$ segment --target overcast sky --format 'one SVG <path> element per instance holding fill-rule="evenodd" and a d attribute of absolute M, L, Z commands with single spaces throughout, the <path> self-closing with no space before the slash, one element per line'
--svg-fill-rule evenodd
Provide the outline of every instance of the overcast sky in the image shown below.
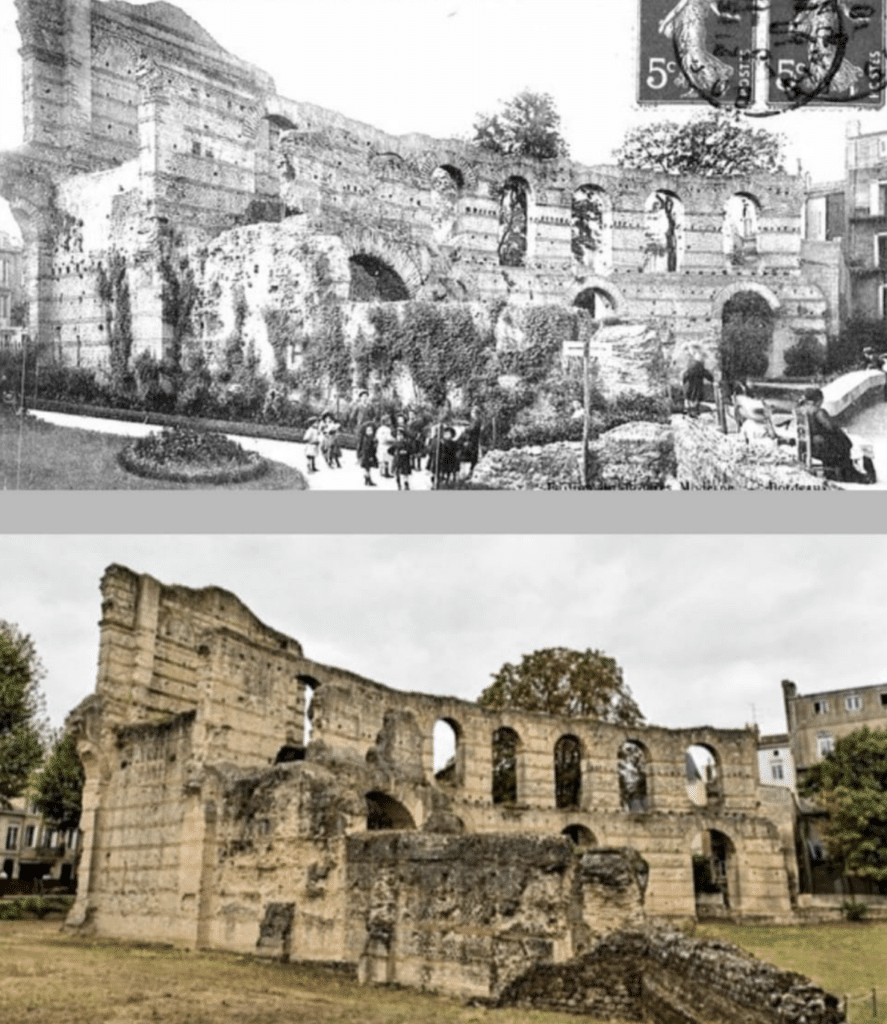
<path fill-rule="evenodd" d="M 388 0 L 251 0 L 247 5 L 214 0 L 183 0 L 177 5 L 201 23 L 224 48 L 270 72 L 284 97 L 314 102 L 395 134 L 419 131 L 441 138 L 467 134 L 478 111 L 490 111 L 525 87 L 553 94 L 563 118 L 563 132 L 576 159 L 590 163 L 609 162 L 627 127 L 676 115 L 673 109 L 640 112 L 635 104 L 637 0 Z M 784 132 L 790 137 L 792 161 L 799 158 L 818 181 L 842 176 L 845 121 L 861 118 L 864 131 L 885 126 L 885 111 L 860 113 L 849 109 L 815 110 L 809 107 L 767 119 L 767 126 Z M 21 142 L 20 60 L 13 2 L 0 2 L 0 150 Z"/>
<path fill-rule="evenodd" d="M 881 683 L 887 676 L 887 572 L 887 538 L 825 536 L 629 536 L 253 536 L 46 536 L 0 537 L 0 615 L 33 635 L 47 670 L 45 689 L 54 725 L 94 688 L 100 608 L 99 581 L 106 566 L 114 561 L 167 582 L 196 587 L 217 585 L 235 592 L 262 621 L 301 642 L 307 657 L 345 668 L 400 689 L 476 698 L 502 664 L 545 646 L 594 647 L 616 658 L 649 721 L 674 727 L 704 724 L 738 728 L 755 718 L 765 734 L 785 730 L 779 680 L 791 677 L 805 694 L 835 687 Z"/>

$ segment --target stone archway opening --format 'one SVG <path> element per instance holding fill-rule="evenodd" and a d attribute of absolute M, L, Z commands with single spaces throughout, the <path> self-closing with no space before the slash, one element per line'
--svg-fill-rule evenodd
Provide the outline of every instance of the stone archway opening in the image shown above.
<path fill-rule="evenodd" d="M 685 752 L 685 766 L 688 797 L 695 806 L 704 807 L 721 800 L 722 792 L 720 770 L 717 754 L 712 747 L 704 744 L 693 744 Z"/>
<path fill-rule="evenodd" d="M 409 290 L 400 275 L 387 263 L 375 256 L 367 254 L 356 254 L 349 259 L 350 281 L 349 300 L 353 302 L 393 302 L 408 301 L 410 297 Z"/>
<path fill-rule="evenodd" d="M 518 756 L 520 748 L 520 740 L 518 735 L 512 728 L 502 727 L 494 732 L 492 740 L 492 800 L 494 804 L 515 804 L 518 799 Z"/>
<path fill-rule="evenodd" d="M 650 809 L 650 799 L 648 773 L 648 757 L 646 749 L 640 742 L 630 739 L 623 742 L 619 749 L 617 765 L 620 793 L 620 799 L 622 810 L 632 813 L 644 813 Z"/>
<path fill-rule="evenodd" d="M 765 376 L 769 367 L 774 335 L 774 313 L 766 299 L 756 291 L 747 290 L 736 293 L 724 304 L 722 315 L 720 357 L 723 376 L 728 383 Z"/>
<path fill-rule="evenodd" d="M 723 230 L 724 252 L 728 262 L 733 268 L 741 268 L 756 259 L 758 254 L 758 227 L 761 205 L 758 199 L 750 193 L 741 192 L 732 195 L 725 205 Z"/>
<path fill-rule="evenodd" d="M 672 191 L 660 189 L 650 195 L 645 202 L 645 233 L 646 239 L 644 251 L 646 256 L 645 270 L 654 273 L 673 273 L 679 271 L 683 262 L 684 242 L 684 206 L 678 195 Z"/>
<path fill-rule="evenodd" d="M 433 731 L 433 760 L 434 778 L 439 783 L 456 786 L 461 783 L 461 774 L 459 770 L 458 754 L 460 731 L 457 723 L 451 719 L 441 718 L 435 723 Z"/>
<path fill-rule="evenodd" d="M 501 187 L 499 195 L 499 230 L 498 257 L 500 266 L 521 267 L 525 265 L 529 246 L 529 212 L 530 186 L 526 179 L 518 176 L 512 176 L 507 179 Z"/>
<path fill-rule="evenodd" d="M 612 230 L 610 206 L 605 190 L 599 186 L 588 184 L 578 187 L 573 193 L 571 207 L 571 248 L 575 261 L 597 274 L 609 272 L 612 261 Z"/>
<path fill-rule="evenodd" d="M 586 288 L 576 296 L 573 303 L 574 307 L 584 310 L 594 320 L 600 320 L 614 315 L 616 306 L 615 300 L 609 293 L 598 287 Z"/>
<path fill-rule="evenodd" d="M 720 916 L 739 907 L 739 895 L 738 866 L 735 845 L 727 835 L 716 829 L 702 830 L 695 836 L 691 844 L 692 869 L 697 916 Z"/>
<path fill-rule="evenodd" d="M 592 831 L 585 826 L 578 824 L 572 824 L 562 830 L 562 834 L 570 838 L 577 847 L 584 848 L 592 847 L 597 845 L 597 841 Z"/>
<path fill-rule="evenodd" d="M 367 827 L 368 831 L 391 830 L 416 830 L 416 825 L 414 819 L 404 805 L 389 795 L 379 791 L 372 791 L 365 794 L 365 798 L 367 809 Z"/>
<path fill-rule="evenodd" d="M 575 735 L 564 735 L 556 742 L 554 750 L 555 787 L 556 804 L 557 808 L 578 808 L 581 802 L 582 776 L 581 764 L 582 758 L 581 743 Z"/>
<path fill-rule="evenodd" d="M 314 694 L 319 684 L 318 680 L 311 676 L 305 675 L 299 675 L 297 678 L 298 683 L 302 686 L 304 697 L 303 728 L 303 740 L 305 748 L 310 741 L 313 727 L 313 710 L 312 710 Z"/>

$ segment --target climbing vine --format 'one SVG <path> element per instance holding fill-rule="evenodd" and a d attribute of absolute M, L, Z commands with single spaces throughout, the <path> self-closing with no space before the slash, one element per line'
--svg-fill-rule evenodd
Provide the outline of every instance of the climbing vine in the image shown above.
<path fill-rule="evenodd" d="M 320 304 L 314 312 L 314 330 L 306 342 L 305 353 L 302 366 L 305 382 L 314 390 L 318 392 L 325 382 L 340 395 L 349 394 L 352 382 L 352 365 L 351 352 L 346 344 L 341 307 L 336 303 L 328 301 Z"/>
<path fill-rule="evenodd" d="M 110 352 L 110 364 L 112 380 L 117 387 L 124 386 L 133 344 L 131 302 L 125 256 L 113 249 L 109 256 L 107 271 L 102 263 L 97 270 L 97 292 L 104 308 L 105 323 Z"/>
<path fill-rule="evenodd" d="M 577 310 L 554 305 L 526 307 L 522 312 L 521 325 L 525 340 L 524 346 L 518 350 L 502 352 L 498 355 L 499 366 L 502 372 L 516 374 L 529 384 L 537 384 L 547 377 L 557 363 L 564 341 L 580 337 L 580 314 Z"/>
<path fill-rule="evenodd" d="M 200 294 L 187 255 L 175 260 L 171 252 L 163 252 L 159 264 L 161 279 L 161 299 L 162 321 L 173 328 L 172 344 L 165 354 L 177 371 L 181 369 L 183 343 L 186 338 L 193 335 L 192 315 Z"/>
<path fill-rule="evenodd" d="M 275 363 L 274 368 L 274 375 L 276 379 L 282 378 L 288 371 L 289 367 L 288 352 L 294 346 L 296 339 L 301 336 L 303 325 L 301 317 L 295 315 L 291 310 L 266 308 L 264 312 L 268 341 L 273 351 Z"/>

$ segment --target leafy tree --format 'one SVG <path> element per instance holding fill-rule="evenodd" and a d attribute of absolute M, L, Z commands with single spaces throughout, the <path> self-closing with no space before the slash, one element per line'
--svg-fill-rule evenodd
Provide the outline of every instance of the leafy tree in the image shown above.
<path fill-rule="evenodd" d="M 503 155 L 539 159 L 550 159 L 568 156 L 568 146 L 560 132 L 560 116 L 551 95 L 526 89 L 504 104 L 502 110 L 495 114 L 479 114 L 475 121 L 473 142 L 481 148 Z"/>
<path fill-rule="evenodd" d="M 759 377 L 766 373 L 769 363 L 769 354 L 773 333 L 773 315 L 766 301 L 755 292 L 743 292 L 732 297 L 724 306 L 722 335 L 720 345 L 721 366 L 724 378 L 729 381 L 742 380 L 748 377 Z"/>
<path fill-rule="evenodd" d="M 8 807 L 10 800 L 23 792 L 33 771 L 43 760 L 46 731 L 45 704 L 39 683 L 45 673 L 32 639 L 13 624 L 0 619 L 0 807 Z"/>
<path fill-rule="evenodd" d="M 616 661 L 597 650 L 580 651 L 559 647 L 539 650 L 523 657 L 518 665 L 507 663 L 492 677 L 493 681 L 478 698 L 478 705 L 491 709 L 515 709 L 565 716 L 585 717 L 630 727 L 644 723 L 644 717 L 634 700 Z M 498 730 L 493 743 L 493 801 L 506 803 L 513 801 L 516 790 L 516 759 L 513 741 L 504 735 L 512 730 Z M 580 763 L 577 745 L 559 742 L 555 750 L 555 774 L 561 788 L 557 798 L 566 802 L 569 794 L 576 792 Z"/>
<path fill-rule="evenodd" d="M 82 793 L 84 781 L 84 769 L 76 748 L 76 743 L 72 734 L 64 733 L 56 742 L 43 770 L 36 776 L 34 784 L 34 805 L 52 825 L 60 829 L 77 828 L 81 815 Z"/>
<path fill-rule="evenodd" d="M 649 170 L 677 175 L 692 174 L 710 177 L 727 177 L 742 176 L 759 172 L 776 172 L 784 170 L 784 137 L 763 128 L 751 128 L 737 112 L 713 111 L 682 124 L 671 121 L 661 121 L 629 130 L 621 146 L 614 154 L 619 166 L 626 169 Z"/>
<path fill-rule="evenodd" d="M 887 731 L 864 728 L 838 740 L 833 749 L 823 760 L 808 770 L 803 783 L 803 793 L 814 798 L 829 812 L 824 832 L 824 841 L 829 857 L 841 866 L 844 876 L 873 879 L 883 891 L 887 891 Z"/>

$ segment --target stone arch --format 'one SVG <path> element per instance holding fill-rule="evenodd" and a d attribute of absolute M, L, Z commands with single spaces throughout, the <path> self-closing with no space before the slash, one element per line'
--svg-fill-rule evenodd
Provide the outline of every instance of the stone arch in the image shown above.
<path fill-rule="evenodd" d="M 736 192 L 725 202 L 723 214 L 723 239 L 724 253 L 730 266 L 734 268 L 740 268 L 757 259 L 758 253 L 758 239 L 761 208 L 760 200 L 754 195 L 748 192 Z"/>
<path fill-rule="evenodd" d="M 567 300 L 572 307 L 586 308 L 585 304 L 579 301 L 585 292 L 601 293 L 607 297 L 612 305 L 612 313 L 608 315 L 619 316 L 625 314 L 627 303 L 623 292 L 611 279 L 592 275 L 590 276 L 583 276 L 567 291 Z"/>
<path fill-rule="evenodd" d="M 365 793 L 365 798 L 367 809 L 367 830 L 416 830 L 416 823 L 412 815 L 402 803 L 388 794 L 377 790 Z"/>
<path fill-rule="evenodd" d="M 431 221 L 435 242 L 440 246 L 452 241 L 460 230 L 461 198 L 464 191 L 465 180 L 461 170 L 450 164 L 441 164 L 431 172 Z"/>
<path fill-rule="evenodd" d="M 429 150 L 422 153 L 416 161 L 416 165 L 425 180 L 430 182 L 433 172 L 440 167 L 448 167 L 458 172 L 461 177 L 461 186 L 463 190 L 472 193 L 476 192 L 478 185 L 478 179 L 477 168 L 460 154 L 449 150 Z"/>
<path fill-rule="evenodd" d="M 585 826 L 580 824 L 571 824 L 564 828 L 561 834 L 570 838 L 577 847 L 592 847 L 598 845 L 597 839 L 591 830 Z"/>
<path fill-rule="evenodd" d="M 697 742 L 688 746 L 685 752 L 685 767 L 688 797 L 693 804 L 699 807 L 706 807 L 720 802 L 723 796 L 722 763 L 717 750 L 710 743 Z"/>
<path fill-rule="evenodd" d="M 532 193 L 531 185 L 527 178 L 517 174 L 512 174 L 504 180 L 498 190 L 499 210 L 499 233 L 497 250 L 499 266 L 520 267 L 525 266 L 531 255 L 532 241 L 530 228 Z"/>
<path fill-rule="evenodd" d="M 720 318 L 721 324 L 719 354 L 724 377 L 728 382 L 766 375 L 773 356 L 776 319 L 776 313 L 767 288 L 752 282 L 749 287 L 734 287 L 720 304 Z"/>
<path fill-rule="evenodd" d="M 585 311 L 595 320 L 599 320 L 614 316 L 616 312 L 616 304 L 610 290 L 594 286 L 585 288 L 577 294 L 573 301 L 573 306 Z"/>
<path fill-rule="evenodd" d="M 781 310 L 781 302 L 775 293 L 766 286 L 755 281 L 749 280 L 743 280 L 729 285 L 720 290 L 715 296 L 712 302 L 712 315 L 714 319 L 721 320 L 725 306 L 733 297 L 742 292 L 753 292 L 761 296 L 767 302 L 775 317 Z"/>
<path fill-rule="evenodd" d="M 314 693 L 321 684 L 316 678 L 310 675 L 303 674 L 299 674 L 296 679 L 302 687 L 304 695 L 304 728 L 303 730 L 304 744 L 306 748 L 310 740 L 313 724 L 313 701 Z"/>
<path fill-rule="evenodd" d="M 461 785 L 463 780 L 464 754 L 462 743 L 462 729 L 458 722 L 448 717 L 441 717 L 434 723 L 432 743 L 434 762 L 434 778 L 439 783 L 455 786 Z M 450 738 L 452 743 L 452 752 L 447 743 Z M 441 735 L 444 731 L 441 726 L 448 730 L 448 734 Z"/>
<path fill-rule="evenodd" d="M 649 750 L 644 743 L 632 737 L 627 737 L 619 747 L 617 755 L 617 771 L 621 806 L 623 810 L 633 813 L 644 813 L 652 808 L 652 793 Z"/>
<path fill-rule="evenodd" d="M 571 247 L 574 260 L 597 274 L 608 274 L 612 269 L 612 203 L 608 194 L 601 185 L 587 183 L 576 186 L 571 197 Z"/>
<path fill-rule="evenodd" d="M 492 803 L 497 804 L 517 804 L 520 794 L 520 766 L 521 742 L 518 733 L 510 727 L 501 727 L 493 733 L 491 746 L 492 764 Z"/>
<path fill-rule="evenodd" d="M 735 912 L 740 909 L 742 896 L 740 889 L 739 860 L 736 844 L 729 834 L 715 828 L 703 828 L 692 837 L 690 844 L 694 896 L 697 916 L 717 916 L 726 912 Z"/>
<path fill-rule="evenodd" d="M 349 291 L 349 302 L 392 302 L 409 301 L 410 293 L 402 278 L 392 266 L 384 260 L 374 255 L 359 253 L 349 257 L 350 286 Z"/>
<path fill-rule="evenodd" d="M 421 287 L 425 277 L 419 259 L 419 253 L 411 252 L 386 238 L 378 232 L 368 230 L 349 233 L 342 236 L 346 258 L 349 260 L 355 257 L 372 257 L 389 266 L 401 279 L 410 296 L 414 295 Z"/>
<path fill-rule="evenodd" d="M 582 794 L 582 744 L 574 734 L 565 734 L 558 739 L 554 746 L 554 775 L 556 808 L 575 808 L 580 806 Z"/>
<path fill-rule="evenodd" d="M 684 204 L 676 193 L 667 189 L 657 189 L 648 196 L 644 205 L 645 249 L 645 271 L 655 273 L 677 273 L 682 267 L 684 252 Z"/>

